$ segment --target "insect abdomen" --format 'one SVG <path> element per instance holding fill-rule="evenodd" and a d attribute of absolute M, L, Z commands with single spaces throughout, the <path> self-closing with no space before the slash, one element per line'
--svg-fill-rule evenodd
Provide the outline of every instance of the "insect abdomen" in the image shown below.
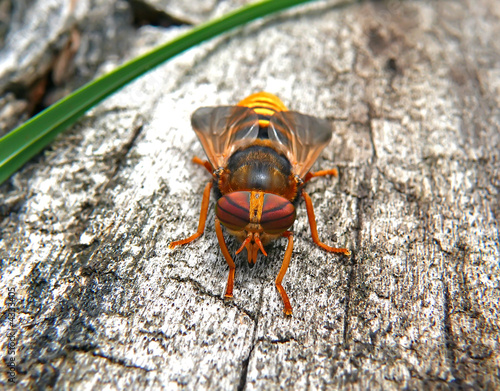
<path fill-rule="evenodd" d="M 267 128 L 269 121 L 270 117 L 276 112 L 283 111 L 288 111 L 288 110 L 281 100 L 276 96 L 272 94 L 265 92 L 259 92 L 249 96 L 238 103 L 237 105 L 252 108 L 258 114 L 259 118 L 259 126 L 262 128 Z"/>

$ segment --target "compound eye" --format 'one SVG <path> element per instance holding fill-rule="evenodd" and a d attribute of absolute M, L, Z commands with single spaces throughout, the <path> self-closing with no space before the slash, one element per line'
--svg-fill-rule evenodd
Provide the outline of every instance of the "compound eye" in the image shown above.
<path fill-rule="evenodd" d="M 264 196 L 263 208 L 260 223 L 265 232 L 271 234 L 279 234 L 285 231 L 292 226 L 295 220 L 296 216 L 295 206 L 285 198 L 274 194 L 266 193 Z"/>
<path fill-rule="evenodd" d="M 246 191 L 241 191 L 239 192 L 234 192 L 221 197 L 217 202 L 215 211 L 216 215 L 222 224 L 231 230 L 242 231 L 250 222 L 250 199 L 251 193 Z"/>

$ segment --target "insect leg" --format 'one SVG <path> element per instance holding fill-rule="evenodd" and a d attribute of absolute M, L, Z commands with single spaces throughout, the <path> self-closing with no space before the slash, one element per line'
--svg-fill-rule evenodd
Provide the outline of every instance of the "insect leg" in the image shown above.
<path fill-rule="evenodd" d="M 199 237 L 204 233 L 205 225 L 208 212 L 210 193 L 212 186 L 212 180 L 206 186 L 204 190 L 202 202 L 199 222 L 197 232 L 188 238 L 177 241 L 171 242 L 168 247 L 171 249 L 179 245 L 183 245 L 189 243 L 193 241 Z"/>
<path fill-rule="evenodd" d="M 317 171 L 315 172 L 308 172 L 304 178 L 303 182 L 305 183 L 309 181 L 311 179 L 315 177 L 331 175 L 337 177 L 338 175 L 338 171 L 334 168 L 335 169 Z"/>
<path fill-rule="evenodd" d="M 285 253 L 284 259 L 278 275 L 275 282 L 277 288 L 281 296 L 284 303 L 284 311 L 285 315 L 292 315 L 292 308 L 289 299 L 285 290 L 282 286 L 281 283 L 288 268 L 291 258 L 293 247 L 293 235 L 291 231 L 287 231 L 282 234 L 282 236 L 288 238 L 288 244 Z"/>
<path fill-rule="evenodd" d="M 312 238 L 314 243 L 329 252 L 342 253 L 346 255 L 350 255 L 349 249 L 344 248 L 337 248 L 331 247 L 325 244 L 319 240 L 315 218 L 313 206 L 311 199 L 307 193 L 302 189 L 302 195 L 305 201 L 309 224 L 310 224 Z"/>
<path fill-rule="evenodd" d="M 221 226 L 219 219 L 215 216 L 215 229 L 216 233 L 222 253 L 224 256 L 229 267 L 229 272 L 226 290 L 225 297 L 227 299 L 233 298 L 233 291 L 235 271 L 235 264 L 228 250 L 223 234 Z"/>
<path fill-rule="evenodd" d="M 205 160 L 202 160 L 196 156 L 194 158 L 193 156 L 192 162 L 194 163 L 202 166 L 205 167 L 210 174 L 213 174 L 213 168 L 209 161 Z"/>

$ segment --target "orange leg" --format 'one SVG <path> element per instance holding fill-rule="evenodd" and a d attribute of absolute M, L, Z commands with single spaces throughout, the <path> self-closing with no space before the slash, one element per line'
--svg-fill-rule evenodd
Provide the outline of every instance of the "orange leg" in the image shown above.
<path fill-rule="evenodd" d="M 284 259 L 278 275 L 275 282 L 277 288 L 281 296 L 284 303 L 284 313 L 288 316 L 292 314 L 292 308 L 289 299 L 285 290 L 282 286 L 281 283 L 288 268 L 291 258 L 293 247 L 293 235 L 291 231 L 287 231 L 282 234 L 282 236 L 288 238 L 288 244 L 285 253 Z"/>
<path fill-rule="evenodd" d="M 201 208 L 199 223 L 196 233 L 189 237 L 185 239 L 173 242 L 169 244 L 169 248 L 172 249 L 179 245 L 183 245 L 189 243 L 193 241 L 199 237 L 204 233 L 205 225 L 208 212 L 210 193 L 212 186 L 212 180 L 206 186 L 204 190 Z"/>
<path fill-rule="evenodd" d="M 322 248 L 329 252 L 342 253 L 349 256 L 350 254 L 349 250 L 344 248 L 337 248 L 331 247 L 325 244 L 319 240 L 315 218 L 313 206 L 311 199 L 307 193 L 302 189 L 302 195 L 305 201 L 309 223 L 310 225 L 313 242 Z"/>
<path fill-rule="evenodd" d="M 202 166 L 205 167 L 210 174 L 213 174 L 213 168 L 210 162 L 206 160 L 202 160 L 199 158 L 195 156 L 194 158 L 193 156 L 192 162 L 194 163 Z"/>
<path fill-rule="evenodd" d="M 215 229 L 216 233 L 222 253 L 224 256 L 229 267 L 229 272 L 226 290 L 225 297 L 227 299 L 233 298 L 233 291 L 235 271 L 235 264 L 228 250 L 223 234 L 222 230 L 221 225 L 218 218 L 216 216 L 215 221 Z"/>
<path fill-rule="evenodd" d="M 311 179 L 315 177 L 325 176 L 330 175 L 337 177 L 338 175 L 338 171 L 335 169 L 331 169 L 329 170 L 324 170 L 313 172 L 308 172 L 304 178 L 304 183 L 308 182 Z"/>

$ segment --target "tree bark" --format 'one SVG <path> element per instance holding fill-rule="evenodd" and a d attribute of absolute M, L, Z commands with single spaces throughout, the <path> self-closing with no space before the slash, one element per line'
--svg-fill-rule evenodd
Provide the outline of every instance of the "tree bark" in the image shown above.
<path fill-rule="evenodd" d="M 255 23 L 184 54 L 139 79 L 88 113 L 82 120 L 0 188 L 1 298 L 8 298 L 8 287 L 16 293 L 17 307 L 3 306 L 0 345 L 7 356 L 9 314 L 15 311 L 15 356 L 17 388 L 96 389 L 342 389 L 500 389 L 499 261 L 500 171 L 500 12 L 496 0 L 458 1 L 318 2 Z M 320 239 L 332 246 L 350 248 L 351 258 L 325 252 L 313 244 L 303 203 L 299 204 L 291 263 L 283 281 L 294 311 L 292 318 L 283 316 L 281 298 L 273 285 L 286 249 L 286 239 L 278 240 L 251 270 L 243 253 L 236 257 L 234 301 L 223 301 L 228 269 L 217 243 L 212 199 L 204 236 L 191 244 L 170 251 L 167 244 L 196 232 L 203 188 L 211 177 L 190 160 L 204 154 L 190 126 L 190 115 L 197 107 L 231 104 L 260 89 L 279 95 L 290 109 L 329 119 L 335 129 L 333 139 L 312 169 L 338 168 L 339 178 L 313 178 L 306 188 L 314 204 Z M 164 42 L 165 32 L 139 31 L 136 46 Z M 228 239 L 231 255 L 239 244 Z"/>

